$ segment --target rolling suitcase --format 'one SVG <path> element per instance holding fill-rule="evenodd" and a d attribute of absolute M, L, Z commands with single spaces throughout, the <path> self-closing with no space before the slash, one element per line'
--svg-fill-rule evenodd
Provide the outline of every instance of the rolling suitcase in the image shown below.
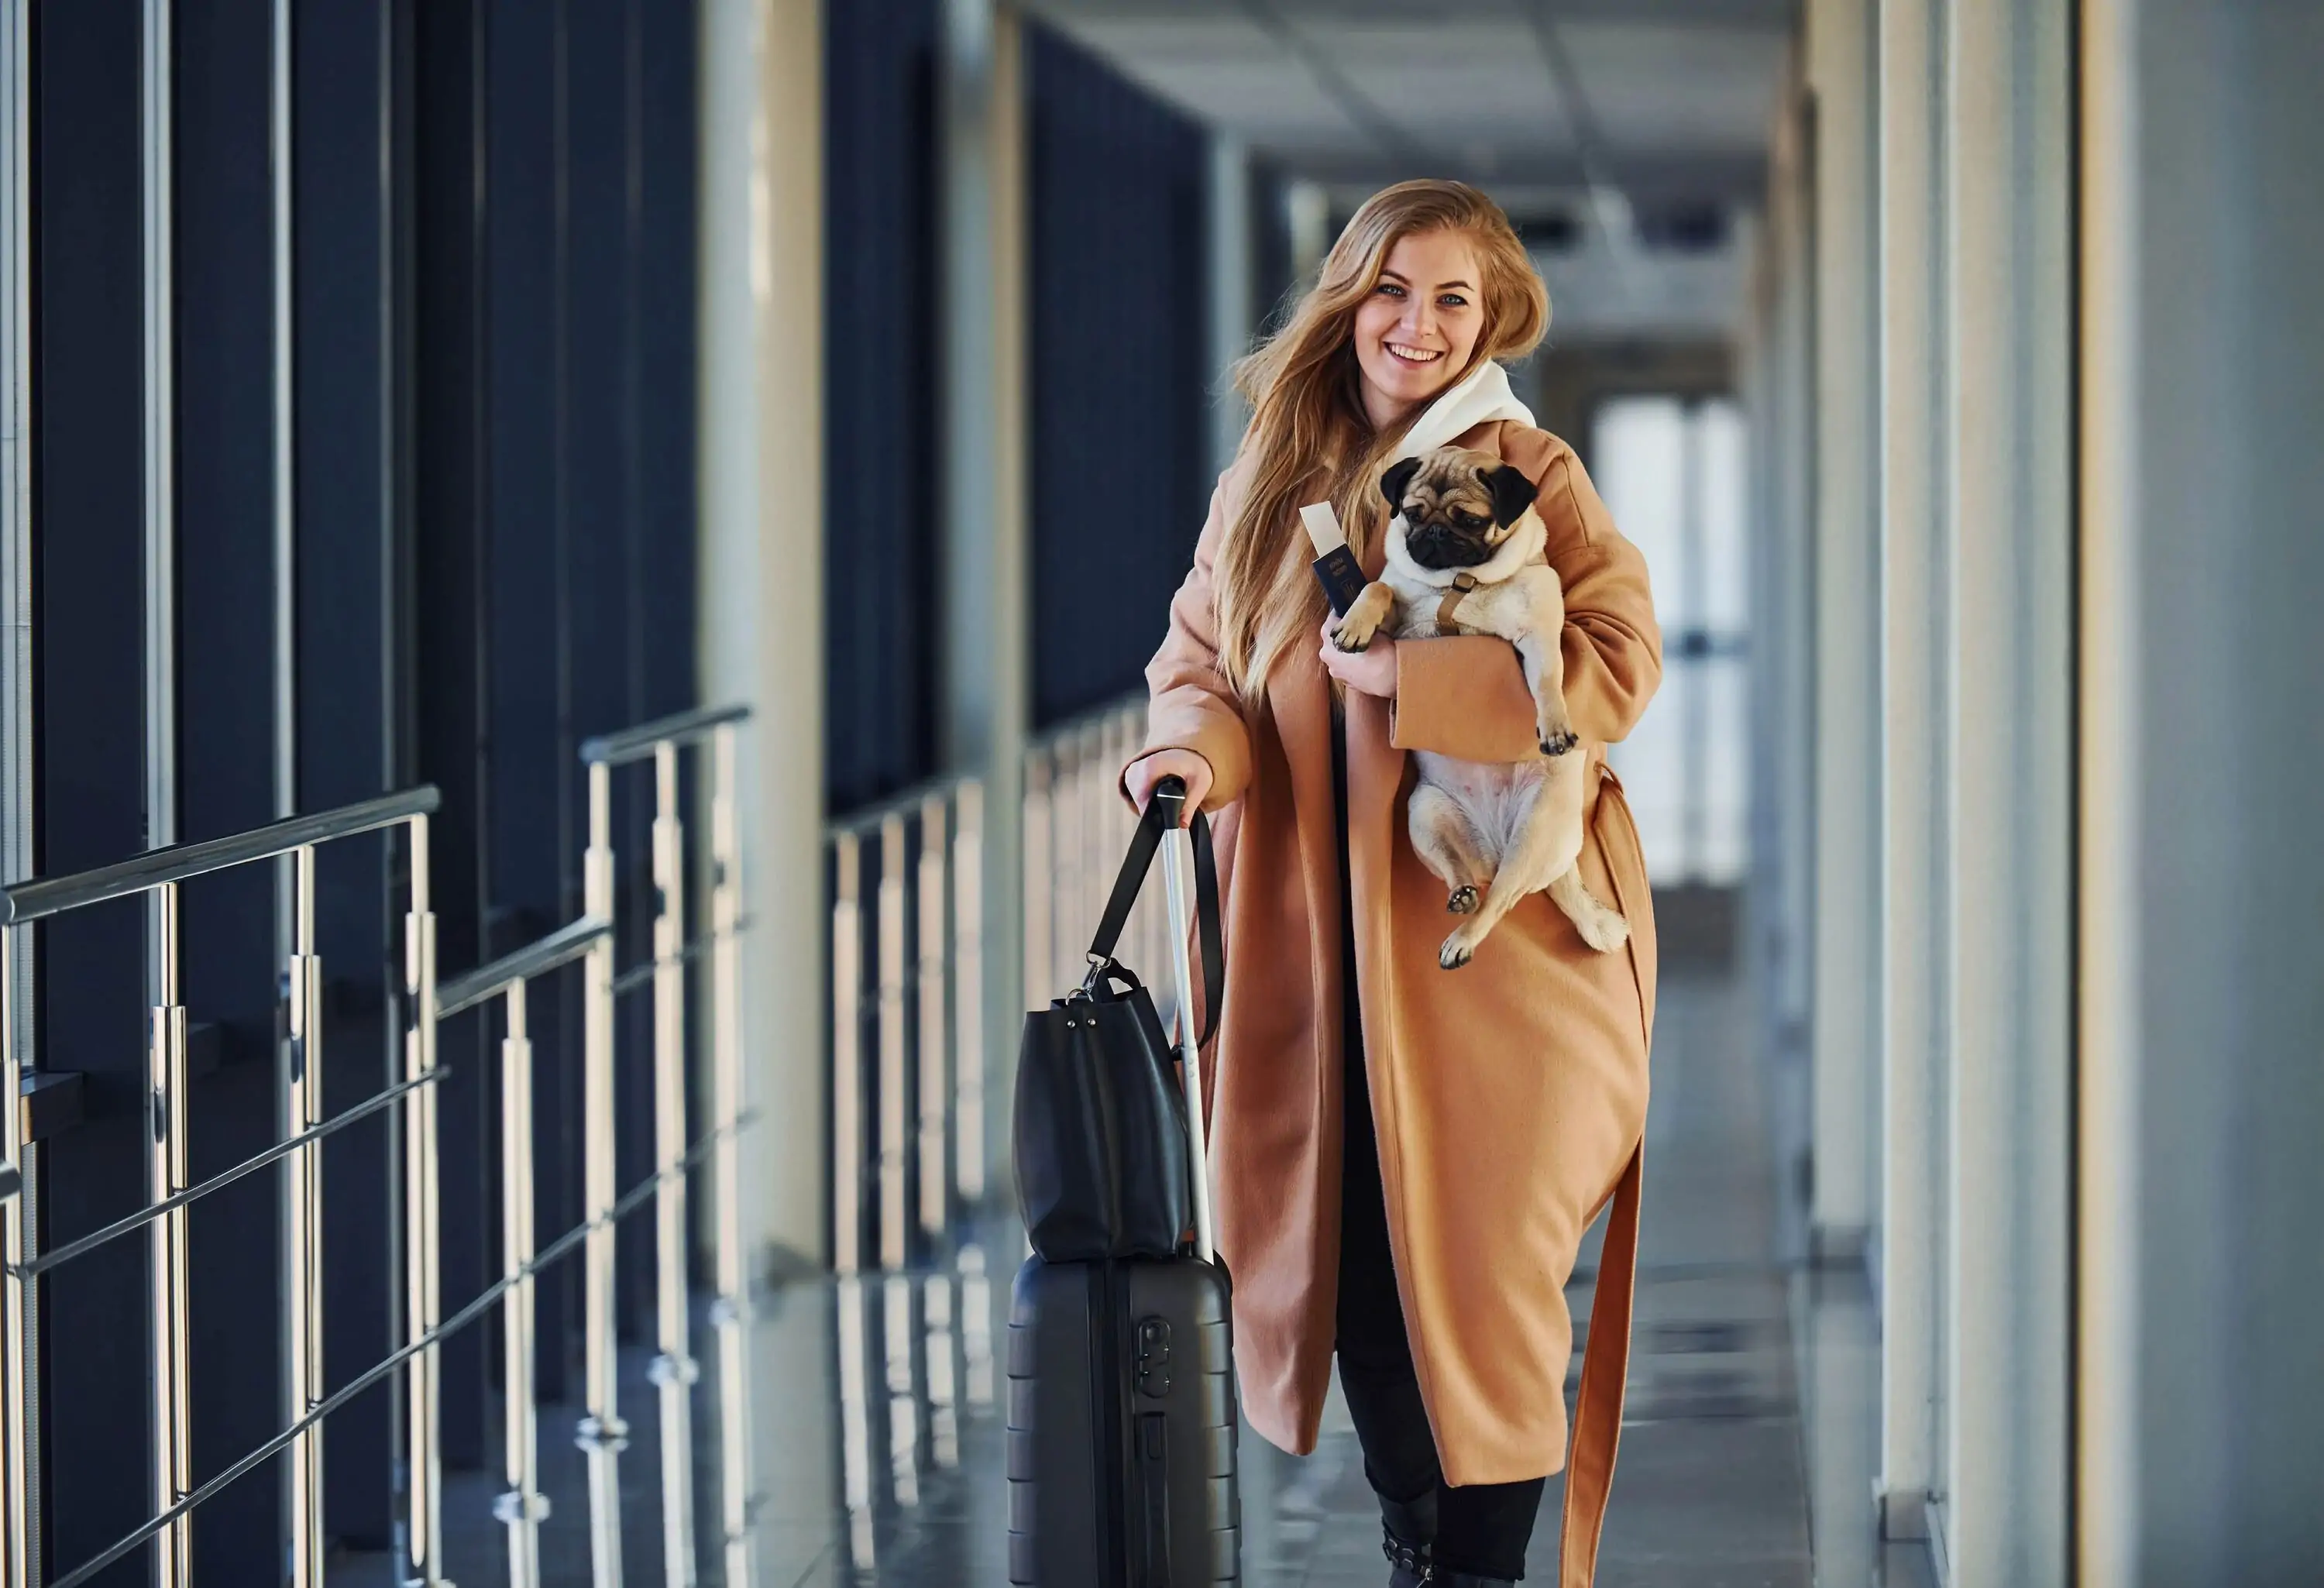
<path fill-rule="evenodd" d="M 1188 951 L 1188 916 L 1179 854 L 1193 840 L 1207 1001 L 1215 1004 L 1222 970 L 1214 872 L 1202 816 L 1183 829 L 1184 786 L 1167 779 L 1155 796 L 1091 952 L 1092 974 L 1080 991 L 1029 1018 L 1017 1113 L 1019 1196 L 1037 1247 L 1015 1279 L 1008 1351 L 1010 1583 L 1027 1588 L 1194 1588 L 1240 1583 L 1240 1515 L 1229 1280 L 1213 1255 Z M 1150 997 L 1111 956 L 1131 902 L 1157 850 L 1164 856 L 1179 1013 L 1177 1066 L 1170 1066 Z M 1183 1152 L 1189 1174 L 1157 1174 L 1155 1140 Z M 1155 1076 L 1175 1066 L 1181 1096 L 1157 1106 Z M 1180 1240 L 1179 1207 L 1135 1205 L 1138 1196 L 1181 1205 L 1193 1223 L 1192 1242 Z"/>

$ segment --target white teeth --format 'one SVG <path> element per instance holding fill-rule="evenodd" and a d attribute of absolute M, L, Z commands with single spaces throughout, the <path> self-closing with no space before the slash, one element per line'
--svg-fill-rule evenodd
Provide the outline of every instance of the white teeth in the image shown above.
<path fill-rule="evenodd" d="M 1407 362 L 1424 363 L 1432 362 L 1442 356 L 1441 351 L 1415 349 L 1393 343 L 1385 345 L 1392 354 Z"/>

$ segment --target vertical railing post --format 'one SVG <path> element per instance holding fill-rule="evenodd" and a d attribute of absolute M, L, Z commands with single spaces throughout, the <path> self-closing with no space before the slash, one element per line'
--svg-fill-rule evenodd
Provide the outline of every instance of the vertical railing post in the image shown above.
<path fill-rule="evenodd" d="M 654 1066 L 656 1164 L 658 1355 L 650 1371 L 659 1399 L 665 1588 L 691 1588 L 696 1581 L 693 1513 L 691 1389 L 699 1374 L 690 1352 L 687 1267 L 687 1183 L 681 1168 L 687 1149 L 685 1069 L 685 922 L 683 873 L 683 826 L 678 813 L 678 745 L 665 740 L 655 748 L 656 813 L 652 832 L 652 862 L 658 904 L 653 926 Z"/>
<path fill-rule="evenodd" d="M 909 1509 L 919 1504 L 919 1403 L 915 1382 L 912 1316 L 915 1287 L 909 1277 L 891 1271 L 882 1282 L 881 1310 L 886 1385 L 888 1390 L 890 1473 L 892 1496 L 899 1506 Z"/>
<path fill-rule="evenodd" d="M 949 1100 L 946 1051 L 947 1011 L 945 996 L 947 801 L 942 794 L 925 798 L 920 806 L 918 854 L 917 954 L 918 1126 L 918 1158 L 919 1228 L 930 1242 L 944 1236 L 950 1211 L 949 1177 L 946 1169 L 946 1114 Z"/>
<path fill-rule="evenodd" d="M 618 1454 L 626 1444 L 626 1426 L 619 1417 L 614 1308 L 615 1240 L 613 1209 L 616 1200 L 613 1064 L 614 1004 L 613 935 L 609 934 L 592 947 L 586 962 L 584 1077 L 585 1210 L 591 1226 L 585 1243 L 585 1365 L 586 1413 L 576 1432 L 576 1442 L 588 1456 L 592 1571 L 595 1588 L 620 1588 L 622 1574 Z M 610 841 L 610 766 L 602 761 L 589 766 L 589 844 L 585 861 L 586 909 L 595 919 L 614 919 L 613 854 Z"/>
<path fill-rule="evenodd" d="M 0 1200 L 0 1588 L 29 1588 L 33 1577 L 29 1522 L 34 1510 L 31 1482 L 26 1368 L 23 1331 L 27 1316 L 25 1281 L 17 1271 L 25 1258 L 23 1217 L 24 1192 Z M 27 1167 L 21 1122 L 22 1064 L 16 1025 L 15 929 L 0 926 L 0 1164 L 23 1172 Z"/>
<path fill-rule="evenodd" d="M 721 726 L 712 740 L 711 860 L 713 1129 L 718 1135 L 713 1150 L 717 1297 L 713 1312 L 720 1354 L 722 1482 L 721 1507 L 726 1588 L 752 1588 L 755 1575 L 748 1535 L 752 1482 L 748 1439 L 753 1414 L 747 1379 L 746 1329 L 750 1312 L 741 1223 L 739 1124 L 742 1110 L 739 1005 L 739 944 L 742 888 L 735 804 L 735 734 L 733 726 Z"/>
<path fill-rule="evenodd" d="M 1058 844 L 1057 790 L 1053 776 L 1053 759 L 1045 748 L 1029 753 L 1024 774 L 1019 854 L 1023 868 L 1021 963 L 1026 975 L 1022 991 L 1026 1008 L 1041 1007 L 1054 992 L 1057 930 L 1055 919 L 1056 878 L 1065 859 Z"/>
<path fill-rule="evenodd" d="M 188 1369 L 189 1343 L 186 1245 L 189 1210 L 179 1206 L 150 1225 L 152 1492 L 157 1514 L 175 1508 L 191 1488 Z M 179 998 L 179 891 L 176 883 L 164 883 L 152 893 L 154 1002 L 151 1013 L 148 1052 L 148 1196 L 155 1204 L 186 1189 L 186 1011 Z M 152 1567 L 157 1588 L 184 1588 L 189 1581 L 190 1517 L 180 1516 L 156 1537 Z M 4 1102 L 12 1112 L 21 1104 L 12 1096 Z"/>
<path fill-rule="evenodd" d="M 417 1085 L 407 1098 L 404 1138 L 407 1344 L 420 1347 L 407 1375 L 408 1582 L 422 1588 L 451 1588 L 444 1574 L 440 1428 L 440 1349 L 431 1341 L 440 1317 L 440 1227 L 436 1085 Z M 437 1066 L 436 921 L 429 900 L 429 820 L 421 815 L 410 822 L 410 904 L 405 933 L 408 1022 L 404 1040 L 406 1079 L 418 1082 L 431 1076 Z"/>
<path fill-rule="evenodd" d="M 900 1270 L 908 1258 L 907 1066 L 905 911 L 906 908 L 904 817 L 893 813 L 881 822 L 881 870 L 877 898 L 879 1099 L 880 1257 L 883 1270 Z"/>
<path fill-rule="evenodd" d="M 983 804 L 982 784 L 970 780 L 959 785 L 955 794 L 953 865 L 955 1129 L 955 1181 L 960 1200 L 965 1207 L 979 1205 L 984 1196 L 986 1160 L 984 1091 L 985 1084 L 983 1009 Z"/>
<path fill-rule="evenodd" d="M 504 1347 L 504 1472 L 510 1488 L 494 1500 L 494 1515 L 508 1528 L 510 1588 L 540 1588 L 539 1526 L 550 1513 L 550 1502 L 539 1488 L 535 1385 L 535 1279 L 527 1270 L 535 1256 L 532 1074 L 532 1056 L 528 1034 L 526 983 L 519 979 L 505 992 L 506 1034 L 502 1044 L 503 1151 L 502 1156 L 503 1274 L 509 1287 L 502 1302 Z"/>
<path fill-rule="evenodd" d="M 833 1190 L 835 1269 L 843 1276 L 854 1275 L 861 1269 L 863 1180 L 862 1146 L 861 838 L 855 832 L 844 831 L 836 836 L 835 894 L 832 916 Z"/>
<path fill-rule="evenodd" d="M 858 1573 L 871 1570 L 875 1563 L 876 1535 L 872 1505 L 870 1413 L 865 1309 L 868 1300 L 864 1279 L 853 1272 L 842 1273 L 836 1284 L 837 1347 L 842 1426 L 843 1499 L 850 1519 L 850 1557 Z"/>
<path fill-rule="evenodd" d="M 321 1308 L 321 1144 L 309 1142 L 285 1159 L 281 1179 L 282 1302 L 285 1344 L 283 1398 L 286 1426 L 305 1417 L 323 1399 Z M 286 1140 L 302 1134 L 321 1123 L 320 959 L 315 953 L 315 849 L 308 845 L 293 854 L 292 949 L 285 967 L 290 1036 L 283 1053 L 282 1127 Z M 324 1588 L 323 1430 L 318 1425 L 301 1434 L 290 1451 L 285 1498 L 291 1588 Z"/>

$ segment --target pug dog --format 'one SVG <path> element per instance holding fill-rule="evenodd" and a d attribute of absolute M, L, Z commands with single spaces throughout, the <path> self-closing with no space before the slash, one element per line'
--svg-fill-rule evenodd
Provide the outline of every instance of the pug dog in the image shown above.
<path fill-rule="evenodd" d="M 1545 890 L 1592 949 L 1611 953 L 1628 941 L 1628 920 L 1585 888 L 1576 866 L 1582 844 L 1585 763 L 1562 697 L 1563 586 L 1545 558 L 1546 530 L 1535 506 L 1536 483 L 1491 454 L 1449 447 L 1392 465 L 1380 485 L 1392 508 L 1383 577 L 1369 585 L 1333 630 L 1333 642 L 1344 651 L 1362 651 L 1383 631 L 1397 640 L 1489 633 L 1516 647 L 1535 703 L 1538 755 L 1510 764 L 1485 764 L 1416 751 L 1418 781 L 1409 800 L 1409 836 L 1418 855 L 1449 890 L 1448 910 L 1464 918 L 1440 949 L 1440 965 L 1452 970 L 1468 965 L 1486 936 L 1523 896 Z"/>

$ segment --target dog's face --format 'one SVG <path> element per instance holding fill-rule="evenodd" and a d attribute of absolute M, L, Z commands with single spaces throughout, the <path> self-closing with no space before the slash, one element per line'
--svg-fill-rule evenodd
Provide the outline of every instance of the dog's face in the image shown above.
<path fill-rule="evenodd" d="M 1405 520 L 1406 550 L 1417 565 L 1431 569 L 1472 568 L 1489 560 L 1535 500 L 1536 487 L 1521 470 L 1488 453 L 1449 447 L 1392 465 L 1382 476 L 1382 490 L 1392 508 Z"/>

